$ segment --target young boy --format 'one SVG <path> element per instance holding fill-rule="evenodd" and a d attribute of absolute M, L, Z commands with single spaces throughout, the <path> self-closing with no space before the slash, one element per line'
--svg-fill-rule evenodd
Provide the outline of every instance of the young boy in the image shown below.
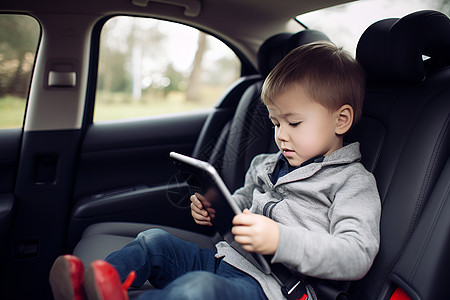
<path fill-rule="evenodd" d="M 343 146 L 343 136 L 360 117 L 364 92 L 364 77 L 362 69 L 350 55 L 330 43 L 320 42 L 299 47 L 286 56 L 267 77 L 262 90 L 262 99 L 268 110 L 275 129 L 275 139 L 280 152 L 276 154 L 263 154 L 255 157 L 247 173 L 244 186 L 233 193 L 233 198 L 244 212 L 233 219 L 235 239 L 245 250 L 271 256 L 270 263 L 280 263 L 295 273 L 318 278 L 336 280 L 357 280 L 364 276 L 369 269 L 378 251 L 379 237 L 380 201 L 374 178 L 359 162 L 361 157 L 358 143 Z M 119 299 L 127 299 L 126 288 L 122 288 L 116 272 L 123 281 L 131 271 L 137 272 L 133 286 L 140 286 L 148 279 L 156 289 L 143 293 L 138 299 L 267 299 L 282 299 L 281 285 L 275 278 L 260 271 L 224 241 L 217 244 L 217 253 L 208 249 L 201 249 L 195 244 L 180 240 L 159 229 L 141 232 L 136 240 L 106 258 L 106 262 L 94 262 L 86 272 L 85 285 L 89 299 L 94 295 L 99 299 L 109 299 L 110 294 L 120 295 Z M 211 219 L 199 200 L 202 195 L 193 195 L 191 199 L 191 212 L 196 224 L 211 225 Z M 61 274 L 75 274 L 69 271 L 73 257 L 59 257 L 53 268 L 51 278 L 62 278 Z M 74 284 L 51 279 L 55 296 L 61 290 L 73 288 Z M 314 291 L 309 285 L 303 299 L 316 299 Z M 106 264 L 114 275 L 108 275 L 110 271 L 102 271 Z M 101 289 L 112 286 L 116 291 Z"/>

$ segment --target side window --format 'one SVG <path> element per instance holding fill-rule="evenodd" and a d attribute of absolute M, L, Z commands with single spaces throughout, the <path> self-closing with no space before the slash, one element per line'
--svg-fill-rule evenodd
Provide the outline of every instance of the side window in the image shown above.
<path fill-rule="evenodd" d="M 144 18 L 119 16 L 107 21 L 101 32 L 99 65 L 96 96 L 94 112 L 94 122 L 101 121 L 133 118 L 195 110 L 214 106 L 221 95 L 230 84 L 240 76 L 240 62 L 236 55 L 223 43 L 217 39 L 196 29 L 183 25 L 166 21 Z"/>
<path fill-rule="evenodd" d="M 40 35 L 40 27 L 38 23 L 34 18 L 24 15 L 4 14 L 0 14 L 0 129 L 13 128 L 22 127 L 24 118 L 26 104 L 34 62 Z"/>

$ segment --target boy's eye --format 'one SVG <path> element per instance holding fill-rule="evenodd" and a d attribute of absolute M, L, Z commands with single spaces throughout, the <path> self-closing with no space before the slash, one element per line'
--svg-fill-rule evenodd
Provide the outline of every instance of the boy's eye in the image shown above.
<path fill-rule="evenodd" d="M 289 123 L 290 126 L 294 127 L 298 126 L 301 122 L 297 122 L 293 123 Z"/>
<path fill-rule="evenodd" d="M 277 124 L 273 123 L 273 128 L 281 126 L 279 125 L 281 124 Z"/>

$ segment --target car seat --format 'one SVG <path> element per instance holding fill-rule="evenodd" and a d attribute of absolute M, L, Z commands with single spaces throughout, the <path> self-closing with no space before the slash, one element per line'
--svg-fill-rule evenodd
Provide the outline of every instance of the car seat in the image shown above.
<path fill-rule="evenodd" d="M 369 27 L 362 36 L 357 46 L 357 58 L 367 73 L 367 87 L 363 118 L 357 128 L 347 136 L 351 140 L 360 139 L 365 166 L 375 174 L 382 202 L 381 241 L 379 253 L 369 273 L 361 280 L 351 286 L 350 292 L 353 299 L 388 299 L 400 289 L 413 299 L 449 299 L 450 295 L 445 286 L 445 278 L 449 279 L 449 271 L 444 270 L 435 263 L 431 269 L 424 268 L 427 262 L 418 258 L 431 256 L 426 247 L 416 248 L 417 241 L 442 232 L 432 232 L 429 223 L 437 220 L 424 218 L 425 211 L 434 211 L 443 205 L 442 188 L 449 183 L 448 171 L 442 173 L 450 153 L 450 56 L 450 21 L 447 16 L 435 11 L 420 11 L 398 19 L 382 20 Z M 450 256 L 441 254 L 442 263 L 448 266 Z M 433 281 L 443 283 L 436 289 L 429 289 L 437 286 Z M 417 273 L 421 266 L 424 273 Z M 421 281 L 430 276 L 434 278 Z M 450 247 L 446 246 L 441 251 Z"/>

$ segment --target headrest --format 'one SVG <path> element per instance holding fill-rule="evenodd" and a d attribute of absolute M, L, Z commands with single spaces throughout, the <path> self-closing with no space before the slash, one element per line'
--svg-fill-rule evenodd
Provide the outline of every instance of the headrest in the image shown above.
<path fill-rule="evenodd" d="M 262 76 L 266 77 L 275 66 L 292 50 L 299 46 L 309 43 L 323 40 L 330 41 L 326 35 L 316 30 L 306 29 L 295 34 L 283 33 L 275 35 L 266 40 L 261 46 L 258 53 L 258 65 L 260 73 Z"/>
<path fill-rule="evenodd" d="M 400 19 L 386 19 L 377 22 L 368 27 L 359 40 L 356 53 L 356 57 L 365 70 L 369 81 L 398 81 L 406 83 L 419 83 L 431 72 L 441 67 L 450 65 L 450 21 L 448 17 L 440 12 L 429 10 L 414 12 Z M 424 61 L 423 56 L 430 57 Z"/>

